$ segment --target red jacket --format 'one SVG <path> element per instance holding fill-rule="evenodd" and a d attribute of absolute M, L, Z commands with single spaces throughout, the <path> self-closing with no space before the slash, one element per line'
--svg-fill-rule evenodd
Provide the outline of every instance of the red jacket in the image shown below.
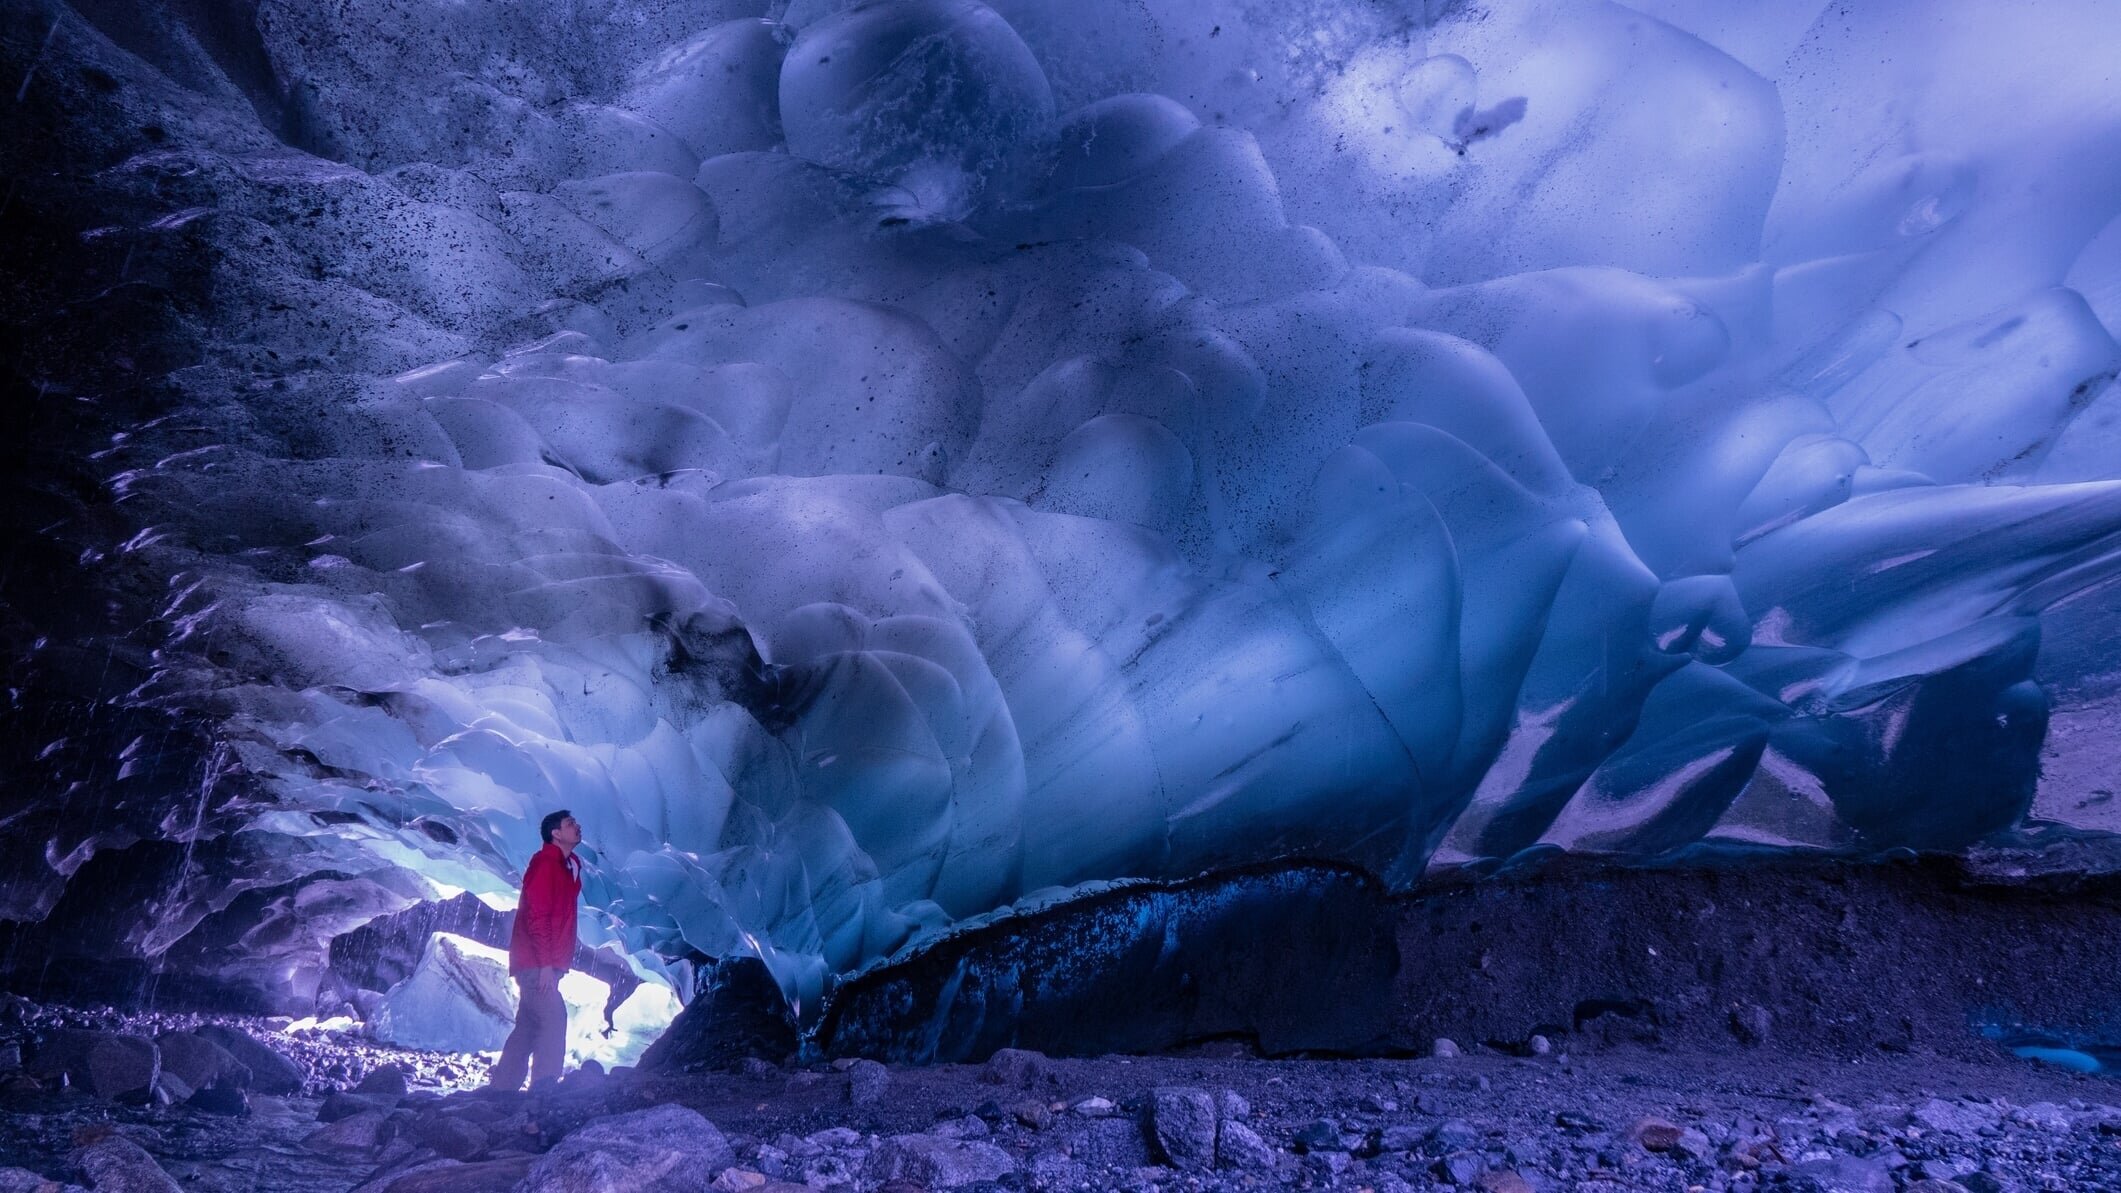
<path fill-rule="evenodd" d="M 525 872 L 520 900 L 515 916 L 509 949 L 511 974 L 534 968 L 555 968 L 564 970 L 570 967 L 576 944 L 576 912 L 581 886 L 578 861 L 548 842 L 532 858 Z"/>

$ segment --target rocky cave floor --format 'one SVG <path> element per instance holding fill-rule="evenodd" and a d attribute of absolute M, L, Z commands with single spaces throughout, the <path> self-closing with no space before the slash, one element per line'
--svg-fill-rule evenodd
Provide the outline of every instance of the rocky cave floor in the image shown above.
<path fill-rule="evenodd" d="M 983 1065 L 893 1066 L 846 1060 L 789 1068 L 751 1059 L 735 1073 L 575 1072 L 557 1088 L 504 1096 L 448 1087 L 476 1080 L 475 1059 L 397 1051 L 320 1033 L 288 1032 L 286 1020 L 223 1021 L 56 1010 L 9 1000 L 0 1009 L 0 1123 L 0 1190 L 266 1190 L 458 1193 L 497 1191 L 1038 1189 L 1633 1190 L 2121 1190 L 2121 1082 L 1994 1053 L 1988 1059 L 1885 1052 L 1852 1060 L 1803 1055 L 1789 1041 L 1717 1051 L 1565 1033 L 1521 1057 L 1454 1045 L 1423 1059 L 1259 1059 L 1236 1044 L 1210 1044 L 1185 1055 L 1053 1059 L 1007 1049 Z M 163 1036 L 164 1072 L 206 1063 L 230 1070 L 204 1094 L 158 1106 L 187 1091 L 164 1078 L 161 1093 L 100 1098 L 91 1086 L 134 1080 L 111 1036 Z M 84 1086 L 34 1078 L 21 1060 L 69 1039 L 100 1057 Z M 211 1055 L 169 1042 L 194 1030 L 230 1046 Z"/>

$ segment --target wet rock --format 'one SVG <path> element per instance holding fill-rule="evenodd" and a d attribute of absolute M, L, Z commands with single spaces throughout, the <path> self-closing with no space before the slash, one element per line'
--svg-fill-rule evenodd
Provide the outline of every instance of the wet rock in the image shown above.
<path fill-rule="evenodd" d="M 714 1124 L 691 1109 L 673 1105 L 661 1105 L 646 1110 L 598 1119 L 570 1133 L 535 1163 L 521 1185 L 522 1193 L 675 1193 L 697 1189 L 704 1174 L 730 1166 L 735 1157 L 732 1147 Z"/>
<path fill-rule="evenodd" d="M 195 1034 L 222 1047 L 251 1074 L 248 1087 L 255 1092 L 274 1095 L 299 1093 L 307 1076 L 296 1062 L 237 1028 L 219 1024 L 209 1024 L 199 1027 Z"/>
<path fill-rule="evenodd" d="M 359 1188 L 355 1193 L 511 1193 L 524 1179 L 536 1158 L 526 1155 L 472 1163 L 443 1160 L 424 1164 L 374 1180 Z"/>
<path fill-rule="evenodd" d="M 847 1098 L 850 1103 L 859 1106 L 873 1105 L 881 1099 L 891 1080 L 889 1070 L 882 1064 L 873 1060 L 859 1059 L 847 1067 Z"/>
<path fill-rule="evenodd" d="M 84 1084 L 87 1078 L 87 1056 L 102 1033 L 79 1029 L 62 1028 L 45 1032 L 41 1038 L 32 1041 L 25 1062 L 25 1073 L 40 1081 L 55 1084 L 62 1075 L 75 1084 Z"/>
<path fill-rule="evenodd" d="M 212 1040 L 193 1032 L 169 1032 L 156 1038 L 163 1070 L 175 1074 L 195 1090 L 202 1090 L 218 1085 L 241 1087 L 251 1084 L 252 1073 L 228 1050 Z"/>
<path fill-rule="evenodd" d="M 160 1051 L 151 1039 L 136 1035 L 110 1034 L 97 1041 L 88 1054 L 89 1086 L 97 1096 L 110 1099 L 147 1095 L 151 1092 L 160 1073 Z"/>
<path fill-rule="evenodd" d="M 160 1070 L 160 1054 L 152 1040 L 142 1036 L 79 1028 L 63 1028 L 51 1031 L 32 1048 L 25 1071 L 48 1087 L 64 1082 L 108 1099 L 147 1100 Z"/>
<path fill-rule="evenodd" d="M 149 1104 L 160 1107 L 172 1106 L 187 1101 L 195 1092 L 191 1086 L 173 1074 L 163 1072 L 156 1075 L 147 1100 Z"/>
<path fill-rule="evenodd" d="M 398 1097 L 356 1092 L 336 1092 L 326 1096 L 320 1104 L 317 1113 L 318 1122 L 333 1123 L 366 1112 L 387 1112 L 396 1108 Z"/>
<path fill-rule="evenodd" d="M 564 1075 L 561 1080 L 561 1088 L 571 1092 L 579 1092 L 587 1090 L 595 1090 L 611 1080 L 601 1063 L 592 1058 L 584 1061 L 580 1067 Z"/>
<path fill-rule="evenodd" d="M 76 1157 L 76 1163 L 89 1178 L 91 1187 L 98 1193 L 181 1193 L 182 1187 L 166 1173 L 148 1153 L 137 1144 L 121 1135 L 112 1134 L 83 1148 Z"/>
<path fill-rule="evenodd" d="M 1278 1153 L 1251 1128 L 1242 1122 L 1226 1120 L 1219 1127 L 1216 1144 L 1216 1159 L 1220 1167 L 1241 1171 L 1259 1171 L 1273 1168 L 1278 1158 Z"/>
<path fill-rule="evenodd" d="M 208 1114 L 226 1117 L 248 1117 L 253 1111 L 247 1092 L 237 1086 L 211 1086 L 198 1090 L 187 1100 L 186 1105 L 195 1110 Z"/>
<path fill-rule="evenodd" d="M 373 1152 L 385 1142 L 388 1133 L 387 1116 L 380 1110 L 366 1110 L 337 1120 L 319 1128 L 303 1139 L 304 1146 L 321 1152 L 363 1154 Z"/>
<path fill-rule="evenodd" d="M 393 1099 L 402 1099 L 409 1091 L 408 1075 L 402 1066 L 393 1064 L 380 1067 L 368 1073 L 353 1089 L 353 1093 L 384 1096 Z"/>
<path fill-rule="evenodd" d="M 475 1159 L 485 1152 L 488 1144 L 487 1132 L 480 1126 L 461 1117 L 452 1115 L 429 1115 L 416 1120 L 411 1131 L 412 1138 L 419 1144 L 446 1158 L 462 1161 Z"/>
<path fill-rule="evenodd" d="M 996 1181 L 1016 1171 L 1015 1160 L 999 1147 L 984 1142 L 943 1139 L 927 1135 L 899 1135 L 885 1139 L 869 1157 L 865 1166 L 865 1177 L 876 1182 L 909 1181 L 931 1190 L 954 1188 L 983 1181 Z"/>
<path fill-rule="evenodd" d="M 1217 1110 L 1214 1098 L 1204 1090 L 1181 1087 L 1163 1087 L 1152 1091 L 1147 1107 L 1146 1126 L 1154 1151 L 1173 1166 L 1182 1170 L 1198 1170 L 1214 1167 L 1217 1138 Z"/>
<path fill-rule="evenodd" d="M 980 1081 L 1016 1088 L 1030 1088 L 1047 1073 L 1048 1063 L 1045 1054 L 1030 1050 L 1005 1048 L 998 1050 L 990 1057 L 980 1072 Z"/>

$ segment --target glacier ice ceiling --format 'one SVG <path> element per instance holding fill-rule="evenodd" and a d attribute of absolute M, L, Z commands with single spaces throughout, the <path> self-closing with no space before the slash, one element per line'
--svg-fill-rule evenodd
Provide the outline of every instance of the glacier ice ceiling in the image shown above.
<path fill-rule="evenodd" d="M 2121 617 L 2121 92 L 2112 73 L 2121 9 L 2101 1 L 1721 5 L 1593 0 L 1198 2 L 192 0 L 159 8 L 36 0 L 3 16 L 12 233 L 40 254 L 13 282 L 17 549 L 9 566 L 8 870 L 0 894 L 18 965 L 33 925 L 107 924 L 116 952 L 306 997 L 329 939 L 376 916 L 467 891 L 506 901 L 545 810 L 572 808 L 589 839 L 586 937 L 660 973 L 682 956 L 759 953 L 798 999 L 935 929 L 1085 885 L 1297 856 L 1355 862 L 1405 887 L 1433 866 L 1554 847 L 1649 859 L 1696 847 L 1956 850 L 1998 833 L 2113 830 Z"/>

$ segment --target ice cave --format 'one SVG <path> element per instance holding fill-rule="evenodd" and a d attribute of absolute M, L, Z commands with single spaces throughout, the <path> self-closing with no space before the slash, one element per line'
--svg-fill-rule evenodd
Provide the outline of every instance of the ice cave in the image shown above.
<path fill-rule="evenodd" d="M 1693 3 L 1665 0 L 13 0 L 0 7 L 7 350 L 0 987 L 36 997 L 340 1020 L 408 1047 L 495 1048 L 514 1004 L 494 948 L 547 811 L 570 808 L 584 829 L 578 1016 L 614 1017 L 572 1050 L 626 1065 L 736 958 L 760 963 L 800 1029 L 954 941 L 1093 906 L 1114 925 L 1050 948 L 1095 970 L 1141 906 L 1250 907 L 1303 871 L 1370 903 L 1542 866 L 1759 868 L 1944 858 L 2094 883 L 2121 870 L 2121 384 L 2121 7 L 2105 0 Z"/>

